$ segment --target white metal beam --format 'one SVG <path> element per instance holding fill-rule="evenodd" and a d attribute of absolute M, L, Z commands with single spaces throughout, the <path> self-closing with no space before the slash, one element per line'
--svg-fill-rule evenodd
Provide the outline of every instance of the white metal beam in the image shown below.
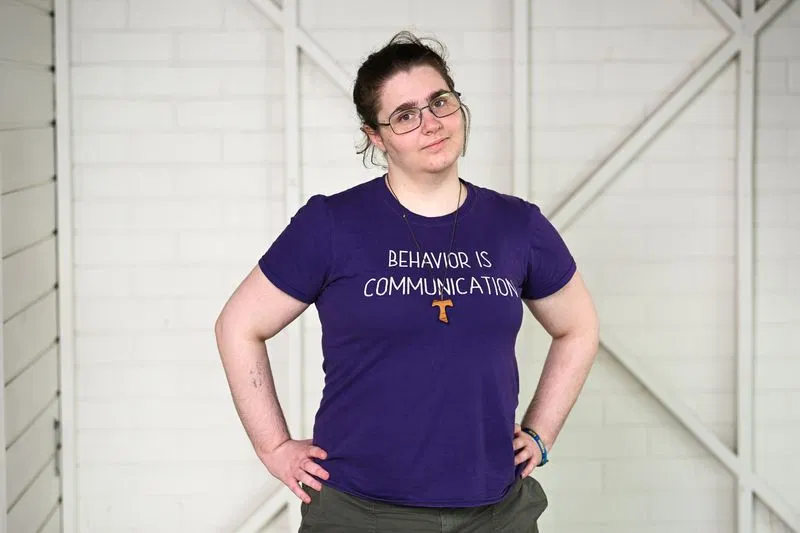
<path fill-rule="evenodd" d="M 280 513 L 286 509 L 289 501 L 289 496 L 296 498 L 285 486 L 281 485 L 276 491 L 267 498 L 265 502 L 236 529 L 236 533 L 260 533 L 263 529 L 265 525 L 273 521 Z M 299 529 L 293 527 L 293 532 Z"/>
<path fill-rule="evenodd" d="M 512 189 L 514 195 L 523 198 L 529 198 L 532 191 L 530 180 L 531 173 L 530 162 L 531 145 L 530 140 L 530 83 L 529 39 L 530 27 L 529 21 L 530 13 L 529 0 L 515 0 L 513 18 L 513 104 L 514 108 L 512 116 L 513 126 L 513 180 Z"/>
<path fill-rule="evenodd" d="M 769 0 L 758 9 L 753 20 L 752 26 L 746 26 L 745 30 L 749 32 L 756 33 L 761 31 L 785 9 L 789 5 L 796 0 Z"/>
<path fill-rule="evenodd" d="M 297 28 L 297 39 L 302 51 L 310 57 L 318 67 L 322 69 L 333 82 L 348 96 L 351 94 L 354 80 L 339 64 L 336 60 L 319 45 L 306 31 L 301 28 Z"/>
<path fill-rule="evenodd" d="M 250 0 L 250 2 L 270 20 L 282 30 L 285 28 L 285 23 L 283 13 L 280 7 L 279 7 L 271 0 Z"/>
<path fill-rule="evenodd" d="M 61 493 L 62 533 L 78 533 L 79 487 L 77 480 L 77 462 L 76 443 L 77 435 L 75 371 L 74 292 L 73 227 L 72 134 L 70 68 L 71 44 L 70 0 L 54 0 L 55 92 L 56 122 L 56 171 L 58 250 L 58 314 L 60 413 L 61 439 Z"/>
<path fill-rule="evenodd" d="M 715 17 L 733 32 L 741 31 L 742 21 L 738 15 L 734 11 L 732 7 L 724 0 L 703 0 L 703 2 Z"/>
<path fill-rule="evenodd" d="M 800 519 L 790 504 L 761 477 L 749 468 L 744 468 L 742 462 L 696 414 L 660 379 L 648 371 L 638 358 L 630 354 L 619 340 L 604 327 L 604 331 L 601 345 L 614 358 L 639 382 L 647 388 L 648 392 L 668 410 L 715 458 L 733 474 L 743 480 L 746 485 L 753 487 L 761 500 L 794 531 L 800 531 Z"/>
<path fill-rule="evenodd" d="M 739 60 L 738 85 L 738 122 L 736 211 L 737 215 L 736 286 L 736 306 L 737 410 L 737 453 L 742 472 L 752 472 L 754 463 L 753 450 L 754 417 L 753 413 L 754 379 L 754 333 L 753 310 L 754 271 L 753 220 L 755 72 L 755 34 L 742 33 Z M 754 527 L 753 510 L 754 506 L 753 487 L 746 475 L 738 478 L 737 503 L 737 529 L 739 533 L 751 533 Z M 752 27 L 756 9 L 756 0 L 741 0 L 741 15 L 745 27 Z"/>
<path fill-rule="evenodd" d="M 612 182 L 656 137 L 723 69 L 737 53 L 740 41 L 738 36 L 733 36 L 724 43 L 690 76 L 682 86 L 668 97 L 666 101 L 637 128 L 630 136 L 626 138 L 606 160 L 602 162 L 593 174 L 573 191 L 569 197 L 549 213 L 548 217 L 560 231 L 566 230 Z"/>
<path fill-rule="evenodd" d="M 279 9 L 271 0 L 250 0 L 253 4 L 257 8 L 277 26 L 285 31 L 289 28 L 294 32 L 296 45 L 314 61 L 317 66 L 329 77 L 331 81 L 347 95 L 352 91 L 353 78 L 339 65 L 337 61 L 318 44 L 305 30 L 297 25 L 297 16 L 292 20 L 288 20 L 287 14 L 287 5 L 285 1 L 283 10 Z"/>

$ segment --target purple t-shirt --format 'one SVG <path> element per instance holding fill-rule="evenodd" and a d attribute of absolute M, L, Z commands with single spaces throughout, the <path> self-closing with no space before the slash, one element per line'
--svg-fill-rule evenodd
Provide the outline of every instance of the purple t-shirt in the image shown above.
<path fill-rule="evenodd" d="M 466 507 L 495 503 L 504 497 L 525 465 L 514 466 L 513 438 L 519 387 L 515 345 L 524 314 L 521 298 L 536 299 L 555 293 L 570 280 L 577 266 L 560 236 L 534 204 L 465 182 L 468 193 L 459 213 L 451 252 L 453 214 L 430 218 L 408 213 L 421 254 L 401 213 L 406 212 L 380 176 L 335 195 L 311 197 L 258 262 L 263 272 L 279 289 L 304 302 L 316 304 L 322 329 L 324 388 L 314 427 L 313 442 L 328 452 L 328 459 L 317 461 L 330 473 L 329 486 L 357 496 L 404 505 L 436 507 Z M 433 276 L 439 277 L 445 299 L 451 299 L 454 306 L 442 308 L 449 322 L 440 321 L 440 307 L 432 305 L 439 292 Z"/>

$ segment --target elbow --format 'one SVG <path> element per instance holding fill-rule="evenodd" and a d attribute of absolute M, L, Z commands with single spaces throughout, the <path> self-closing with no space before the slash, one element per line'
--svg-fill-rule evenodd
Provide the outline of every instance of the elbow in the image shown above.
<path fill-rule="evenodd" d="M 224 339 L 227 329 L 227 325 L 223 311 L 217 318 L 214 324 L 214 334 L 216 342 L 219 352 L 220 356 L 224 356 L 224 351 L 222 348 L 224 344 Z"/>
<path fill-rule="evenodd" d="M 217 318 L 214 324 L 214 333 L 217 344 L 220 349 L 220 355 L 224 356 L 223 346 L 242 342 L 253 343 L 262 343 L 266 341 L 267 337 L 260 333 L 254 323 L 241 315 L 232 312 L 226 307 L 222 311 Z"/>
<path fill-rule="evenodd" d="M 583 334 L 585 340 L 593 357 L 599 351 L 600 335 L 599 331 L 600 327 L 598 315 L 594 309 L 592 309 Z"/>
<path fill-rule="evenodd" d="M 595 329 L 590 339 L 590 352 L 592 355 L 592 359 L 594 359 L 598 353 L 600 345 L 599 330 Z"/>
<path fill-rule="evenodd" d="M 587 328 L 587 329 L 576 331 L 563 337 L 565 341 L 575 346 L 580 346 L 580 352 L 585 353 L 591 357 L 589 358 L 594 358 L 599 350 L 599 331 L 595 328 Z"/>
<path fill-rule="evenodd" d="M 214 324 L 214 332 L 216 340 L 219 342 L 223 334 L 224 330 L 224 323 L 223 316 L 221 313 L 217 318 Z"/>
<path fill-rule="evenodd" d="M 218 348 L 219 346 L 220 355 L 224 355 L 223 347 L 230 344 L 232 340 L 244 335 L 240 321 L 233 317 L 230 308 L 226 305 L 219 314 L 214 323 L 214 334 Z"/>
<path fill-rule="evenodd" d="M 581 353 L 586 354 L 589 360 L 593 360 L 596 356 L 599 350 L 600 344 L 599 323 L 596 315 L 592 314 L 574 325 L 574 327 L 567 331 L 560 337 L 563 341 L 572 345 Z"/>

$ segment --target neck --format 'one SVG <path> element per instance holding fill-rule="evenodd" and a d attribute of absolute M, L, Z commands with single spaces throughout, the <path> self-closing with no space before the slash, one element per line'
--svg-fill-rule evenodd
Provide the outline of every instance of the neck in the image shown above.
<path fill-rule="evenodd" d="M 458 176 L 457 166 L 455 165 L 444 172 L 435 174 L 409 175 L 398 169 L 390 168 L 388 172 L 389 186 L 401 204 L 410 211 L 421 216 L 433 217 L 446 215 L 451 213 L 457 208 L 456 204 L 460 191 L 461 203 L 463 203 L 467 193 L 466 188 L 461 190 L 462 186 Z"/>

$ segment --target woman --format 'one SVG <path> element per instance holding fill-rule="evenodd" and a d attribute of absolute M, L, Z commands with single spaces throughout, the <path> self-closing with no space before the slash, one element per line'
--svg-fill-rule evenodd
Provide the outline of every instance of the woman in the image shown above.
<path fill-rule="evenodd" d="M 302 207 L 227 302 L 215 325 L 218 345 L 236 408 L 261 461 L 302 500 L 303 532 L 537 531 L 536 520 L 548 504 L 541 487 L 529 474 L 545 460 L 587 376 L 597 348 L 597 321 L 591 300 L 564 242 L 534 204 L 472 184 L 458 176 L 458 160 L 465 148 L 470 118 L 440 53 L 408 33 L 400 33 L 361 65 L 352 95 L 366 136 L 364 155 L 377 149 L 386 157 L 387 173 L 332 196 L 315 195 Z M 314 303 L 322 323 L 325 385 L 311 441 L 291 439 L 274 388 L 265 343 Z M 519 392 L 515 342 L 523 317 L 522 302 L 554 338 L 534 398 L 519 425 L 515 420 Z"/>

